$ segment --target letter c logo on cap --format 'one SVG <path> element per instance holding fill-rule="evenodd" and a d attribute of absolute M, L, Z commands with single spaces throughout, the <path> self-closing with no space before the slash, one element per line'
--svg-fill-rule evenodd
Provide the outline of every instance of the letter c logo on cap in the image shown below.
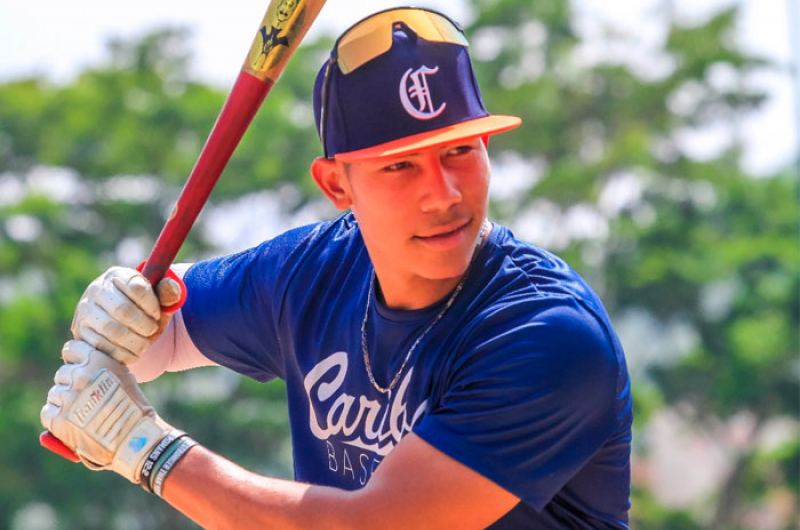
<path fill-rule="evenodd" d="M 438 66 L 432 69 L 424 65 L 416 70 L 408 69 L 403 76 L 400 83 L 399 90 L 400 99 L 403 106 L 407 113 L 413 117 L 420 120 L 427 120 L 435 118 L 441 114 L 445 109 L 447 104 L 443 102 L 438 109 L 434 110 L 434 106 L 432 100 L 429 86 L 426 78 L 431 75 L 435 75 L 439 70 Z"/>

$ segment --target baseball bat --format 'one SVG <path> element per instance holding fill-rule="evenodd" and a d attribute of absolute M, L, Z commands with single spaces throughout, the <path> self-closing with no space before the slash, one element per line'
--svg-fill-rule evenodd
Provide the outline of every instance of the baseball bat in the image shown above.
<path fill-rule="evenodd" d="M 148 258 L 139 269 L 153 287 L 164 277 L 232 154 L 270 90 L 274 86 L 289 60 L 327 0 L 271 0 L 242 68 L 179 197 Z M 40 445 L 76 463 L 80 459 L 65 445 L 46 430 L 40 437 Z M 173 306 L 161 309 L 168 312 L 178 310 L 183 300 Z"/>

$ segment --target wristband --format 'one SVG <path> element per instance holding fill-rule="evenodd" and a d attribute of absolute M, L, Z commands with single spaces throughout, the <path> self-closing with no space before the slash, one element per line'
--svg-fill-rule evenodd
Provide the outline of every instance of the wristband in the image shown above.
<path fill-rule="evenodd" d="M 167 476 L 174 467 L 189 450 L 198 443 L 187 436 L 182 438 L 170 448 L 175 447 L 174 451 L 170 451 L 171 454 L 164 459 L 160 459 L 155 470 L 151 476 L 152 481 L 151 484 L 153 493 L 160 497 L 162 496 L 162 491 L 164 482 Z"/>
<path fill-rule="evenodd" d="M 181 445 L 179 440 L 176 440 L 166 448 L 158 458 L 158 459 L 153 465 L 148 482 L 148 489 L 152 494 L 153 490 L 153 483 L 158 472 L 161 467 L 172 455 L 177 449 Z"/>
<path fill-rule="evenodd" d="M 155 446 L 146 459 L 140 473 L 140 484 L 146 491 L 151 492 L 150 483 L 150 477 L 158 459 L 178 440 L 186 435 L 184 431 L 174 430 L 168 434 Z"/>

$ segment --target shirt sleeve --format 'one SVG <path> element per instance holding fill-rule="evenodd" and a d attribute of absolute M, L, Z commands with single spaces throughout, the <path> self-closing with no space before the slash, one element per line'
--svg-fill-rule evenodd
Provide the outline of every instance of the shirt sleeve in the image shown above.
<path fill-rule="evenodd" d="M 293 230 L 251 249 L 232 255 L 196 263 L 187 272 L 184 278 L 187 289 L 187 299 L 181 310 L 186 328 L 192 340 L 202 354 L 212 361 L 261 382 L 285 377 L 278 326 L 283 299 L 291 274 L 293 257 L 313 226 Z"/>
<path fill-rule="evenodd" d="M 160 337 L 144 351 L 138 360 L 129 366 L 130 371 L 139 383 L 151 381 L 155 379 L 165 372 L 181 371 L 204 366 L 211 366 L 216 364 L 201 353 L 190 339 L 183 320 L 182 310 L 175 313 Z"/>
<path fill-rule="evenodd" d="M 616 385 L 619 369 L 614 342 L 606 329 L 591 312 L 570 297 L 511 304 L 485 315 L 465 349 L 453 363 L 453 371 L 443 395 L 415 429 L 415 433 L 440 450 L 490 479 L 540 511 L 575 473 L 589 461 L 614 431 Z"/>

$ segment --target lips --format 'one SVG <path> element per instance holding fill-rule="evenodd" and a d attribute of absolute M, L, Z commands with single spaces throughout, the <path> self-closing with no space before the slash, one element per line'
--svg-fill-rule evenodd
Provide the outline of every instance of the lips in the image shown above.
<path fill-rule="evenodd" d="M 442 225 L 432 230 L 427 234 L 415 236 L 422 239 L 426 239 L 449 236 L 466 227 L 471 223 L 471 219 L 460 219 L 453 222 Z"/>
<path fill-rule="evenodd" d="M 418 235 L 413 238 L 437 250 L 448 250 L 461 244 L 463 239 L 467 237 L 469 227 L 472 223 L 472 218 L 466 220 L 462 219 L 442 225 L 422 235 Z"/>

